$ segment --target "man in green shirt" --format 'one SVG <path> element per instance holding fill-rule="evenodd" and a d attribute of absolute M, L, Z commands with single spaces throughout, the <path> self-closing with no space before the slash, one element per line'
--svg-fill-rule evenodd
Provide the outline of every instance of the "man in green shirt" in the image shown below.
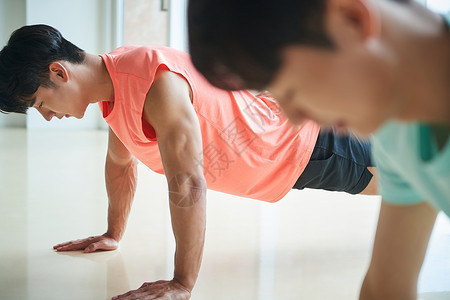
<path fill-rule="evenodd" d="M 371 263 L 361 290 L 360 299 L 416 299 L 418 278 L 438 209 L 450 214 L 450 33 L 447 19 L 412 1 L 404 0 L 318 0 L 314 1 L 262 0 L 191 0 L 188 10 L 190 51 L 195 65 L 212 84 L 225 89 L 266 89 L 272 92 L 292 122 L 299 123 L 306 119 L 313 119 L 325 126 L 330 125 L 342 129 L 351 128 L 361 135 L 375 134 L 373 154 L 379 171 L 381 193 L 383 198 Z"/>

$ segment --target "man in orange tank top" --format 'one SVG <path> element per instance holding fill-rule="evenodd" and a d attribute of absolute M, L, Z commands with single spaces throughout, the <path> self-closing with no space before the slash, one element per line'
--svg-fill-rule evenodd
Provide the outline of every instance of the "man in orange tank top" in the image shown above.
<path fill-rule="evenodd" d="M 269 93 L 254 95 L 248 91 L 227 92 L 211 86 L 193 67 L 188 54 L 164 47 L 148 47 L 126 46 L 101 56 L 86 53 L 63 38 L 57 30 L 45 25 L 24 26 L 15 32 L 0 53 L 0 111 L 24 113 L 31 107 L 37 109 L 45 119 L 71 117 L 82 118 L 88 105 L 97 102 L 106 121 L 110 126 L 108 149 L 105 170 L 109 202 L 107 231 L 103 235 L 65 243 L 54 246 L 57 251 L 83 250 L 87 253 L 102 250 L 115 250 L 124 233 L 136 186 L 136 166 L 138 160 L 154 171 L 165 175 L 168 183 L 173 232 L 176 240 L 174 279 L 144 285 L 139 289 L 114 298 L 123 300 L 127 297 L 162 294 L 165 299 L 189 299 L 199 272 L 205 235 L 205 212 L 207 188 L 227 193 L 270 202 L 278 201 L 291 189 L 310 188 L 343 191 L 350 193 L 375 193 L 369 143 L 344 134 L 340 135 L 331 130 L 321 131 L 317 124 L 308 120 L 297 127 L 292 127 Z"/>

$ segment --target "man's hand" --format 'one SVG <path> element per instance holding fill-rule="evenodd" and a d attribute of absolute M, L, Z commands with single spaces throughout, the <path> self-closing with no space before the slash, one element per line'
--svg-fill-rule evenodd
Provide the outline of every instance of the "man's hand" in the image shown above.
<path fill-rule="evenodd" d="M 191 295 L 188 289 L 183 286 L 179 283 L 174 280 L 170 281 L 161 281 L 146 283 L 143 284 L 139 289 L 133 290 L 121 295 L 113 297 L 112 300 L 119 300 L 142 299 L 148 299 L 171 300 L 186 300 L 190 299 Z"/>
<path fill-rule="evenodd" d="M 67 251 L 84 250 L 85 253 L 91 253 L 97 250 L 113 250 L 117 249 L 119 242 L 105 234 L 100 236 L 95 236 L 83 239 L 68 242 L 56 245 L 53 248 L 57 251 Z"/>

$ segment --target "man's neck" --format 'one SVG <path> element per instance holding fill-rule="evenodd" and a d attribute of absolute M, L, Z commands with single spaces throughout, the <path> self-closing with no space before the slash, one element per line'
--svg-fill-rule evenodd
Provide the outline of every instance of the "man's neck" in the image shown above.
<path fill-rule="evenodd" d="M 395 3 L 391 1 L 381 1 L 380 9 L 382 14 L 383 37 L 396 54 L 397 99 L 399 102 L 394 113 L 396 118 L 407 121 L 414 120 L 435 123 L 450 124 L 450 34 L 446 24 L 442 17 L 433 13 L 416 3 L 404 4 Z"/>
<path fill-rule="evenodd" d="M 83 70 L 83 78 L 79 79 L 83 81 L 83 84 L 86 88 L 86 95 L 88 95 L 89 101 L 90 103 L 94 103 L 102 101 L 114 101 L 114 89 L 112 81 L 108 72 L 105 64 L 100 56 L 86 53 L 85 60 L 83 64 L 86 69 Z"/>

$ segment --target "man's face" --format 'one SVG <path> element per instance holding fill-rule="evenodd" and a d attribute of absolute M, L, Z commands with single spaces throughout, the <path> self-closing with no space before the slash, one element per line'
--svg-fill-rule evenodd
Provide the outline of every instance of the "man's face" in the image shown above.
<path fill-rule="evenodd" d="M 335 50 L 320 49 L 306 46 L 288 46 L 282 53 L 283 64 L 268 87 L 280 104 L 288 118 L 296 125 L 306 119 L 313 119 L 322 126 L 334 126 L 342 129 L 351 128 L 361 135 L 367 135 L 375 131 L 389 116 L 390 100 L 393 96 L 391 90 L 391 76 L 388 70 L 389 62 L 385 61 L 382 56 L 364 47 L 357 47 L 353 49 Z"/>
<path fill-rule="evenodd" d="M 398 59 L 392 47 L 383 36 L 378 10 L 373 7 L 371 1 L 351 1 L 327 0 L 327 6 L 324 18 L 325 30 L 334 45 L 334 49 L 327 49 L 304 45 L 289 45 L 282 49 L 281 54 L 282 65 L 268 87 L 292 122 L 299 123 L 305 118 L 313 119 L 323 126 L 334 126 L 351 128 L 361 135 L 367 135 L 373 132 L 378 128 L 388 119 L 393 117 L 399 110 L 398 104 L 401 97 L 397 94 L 399 77 L 397 65 Z"/>
<path fill-rule="evenodd" d="M 50 69 L 49 78 L 55 86 L 53 87 L 46 87 L 40 86 L 34 95 L 35 99 L 34 106 L 48 122 L 54 117 L 61 119 L 64 117 L 70 117 L 72 116 L 79 119 L 83 117 L 89 103 L 84 96 L 82 87 L 79 86 L 74 78 L 73 73 L 69 77 L 68 64 L 57 62 L 50 64 L 49 71 Z"/>
<path fill-rule="evenodd" d="M 83 117 L 87 107 L 87 104 L 83 104 L 77 93 L 66 86 L 53 88 L 47 88 L 40 86 L 35 94 L 36 100 L 34 106 L 45 119 L 49 122 L 54 117 L 61 119 L 64 117 L 74 117 L 79 119 Z"/>

